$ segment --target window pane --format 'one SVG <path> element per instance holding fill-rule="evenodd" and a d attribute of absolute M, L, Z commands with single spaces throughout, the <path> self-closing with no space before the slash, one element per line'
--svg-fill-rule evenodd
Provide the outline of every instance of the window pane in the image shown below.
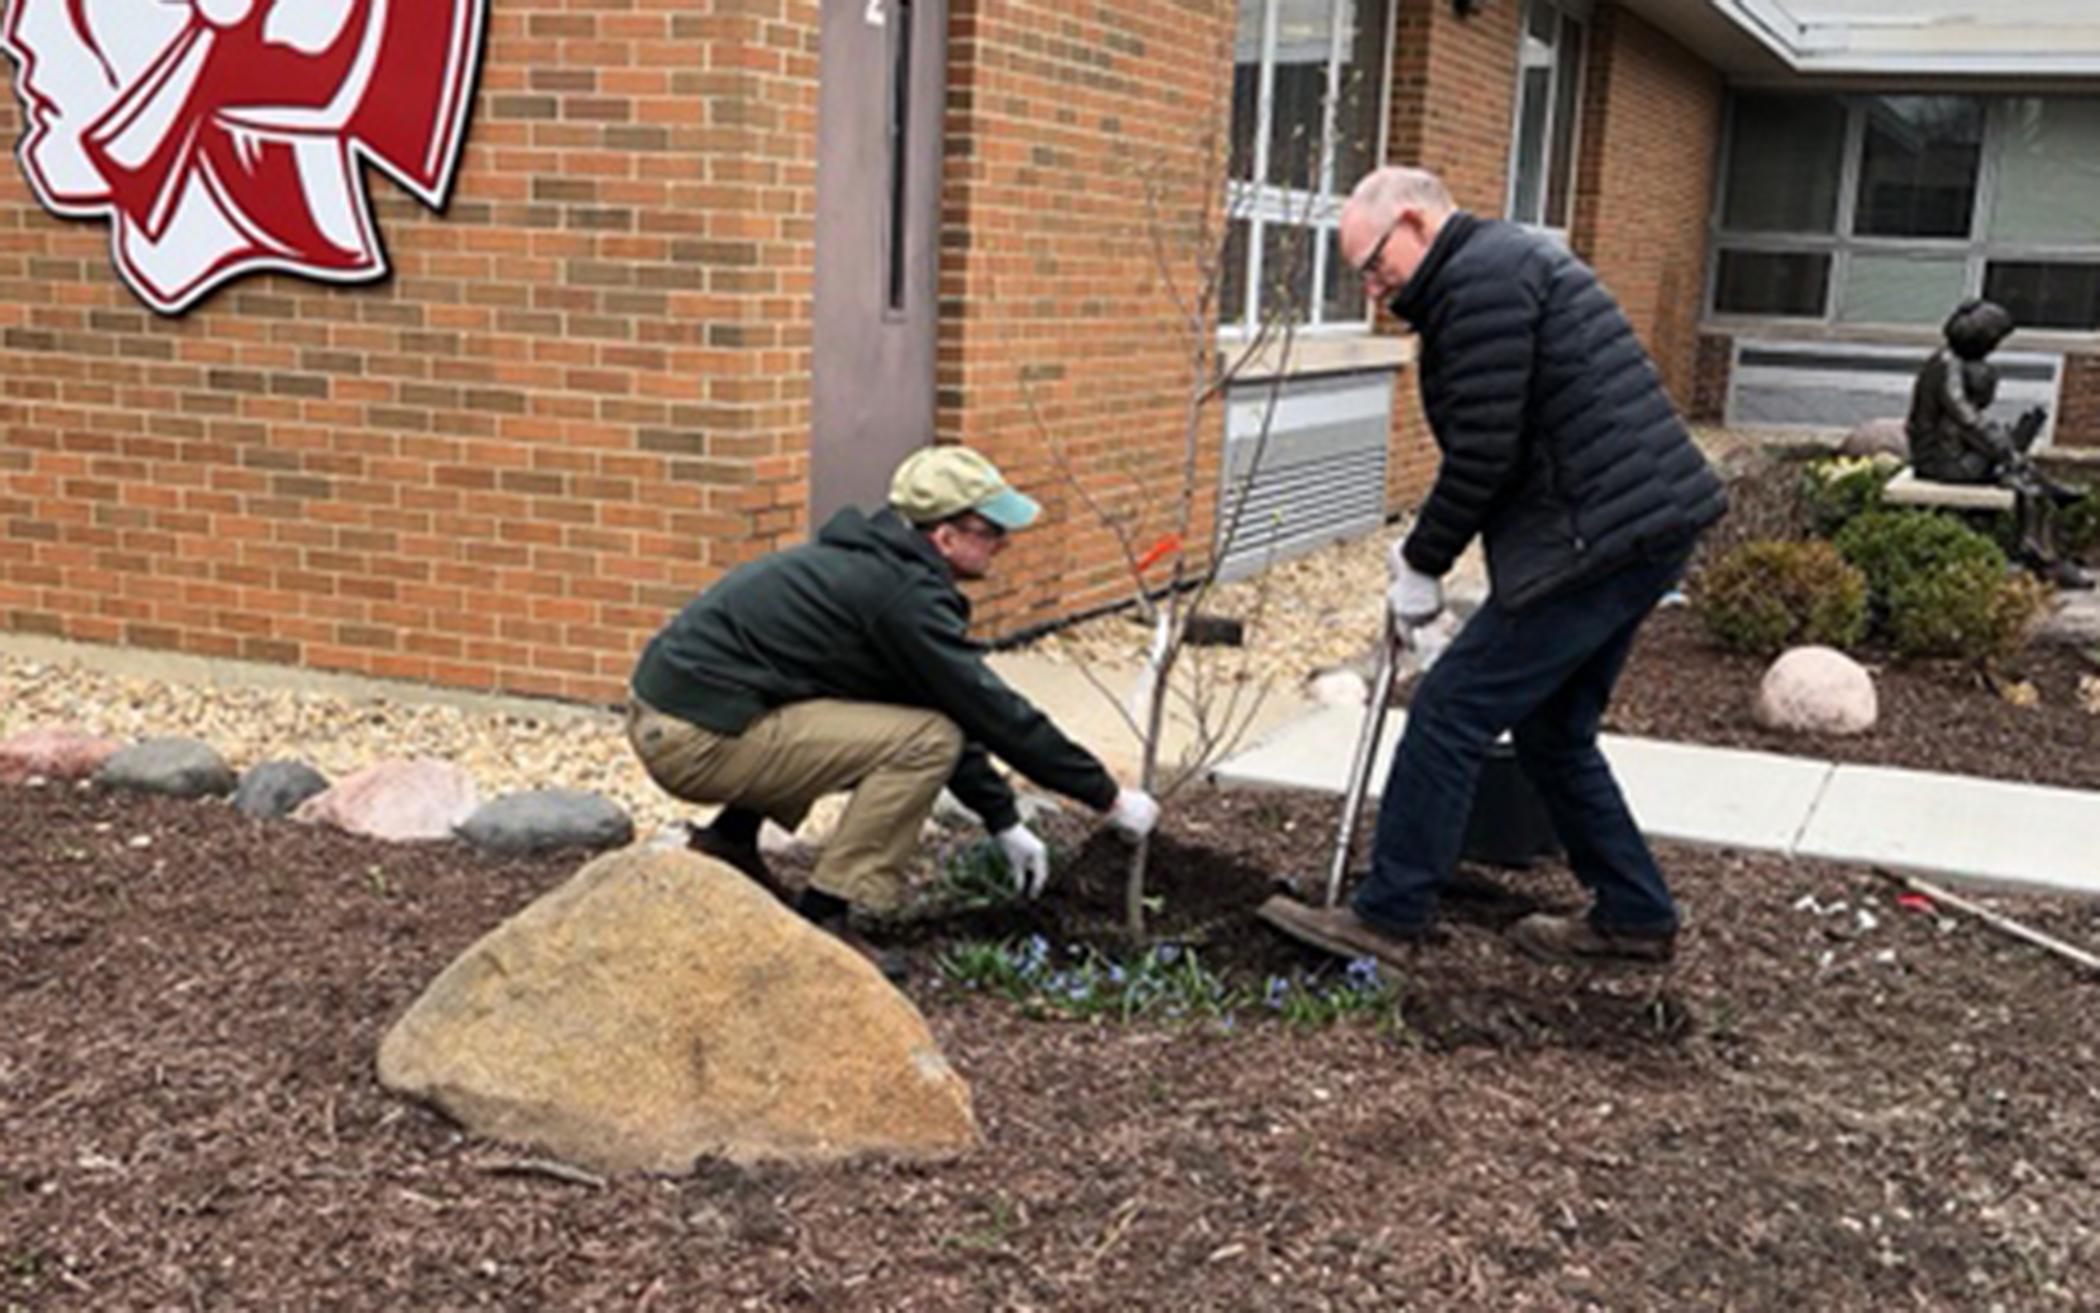
<path fill-rule="evenodd" d="M 1575 128 L 1579 114 L 1578 95 L 1581 84 L 1583 43 L 1581 26 L 1571 20 L 1565 22 L 1556 58 L 1556 95 L 1544 221 L 1549 226 L 1566 230 L 1571 223 L 1572 169 L 1575 152 Z"/>
<path fill-rule="evenodd" d="M 1536 225 L 1540 220 L 1543 189 L 1547 122 L 1550 105 L 1551 67 L 1531 67 L 1523 70 L 1520 82 L 1520 105 L 1516 154 L 1513 165 L 1515 176 L 1511 205 L 1511 221 Z"/>
<path fill-rule="evenodd" d="M 1374 165 L 1379 138 L 1383 63 L 1388 17 L 1388 0 L 1353 0 L 1348 17 L 1352 25 L 1345 40 L 1335 121 L 1337 155 L 1333 178 L 1335 189 L 1344 196 Z"/>
<path fill-rule="evenodd" d="M 1245 219 L 1232 219 L 1228 223 L 1220 273 L 1218 321 L 1221 327 L 1232 328 L 1243 324 L 1247 316 L 1247 276 L 1250 251 L 1250 222 Z"/>
<path fill-rule="evenodd" d="M 2005 112 L 2006 125 L 1990 236 L 1997 240 L 2043 242 L 2063 241 L 2100 244 L 2100 99 L 2025 98 L 2008 101 Z"/>
<path fill-rule="evenodd" d="M 1980 100 L 1951 96 L 1895 96 L 1863 99 L 1866 121 L 1855 232 L 1865 235 L 1962 238 L 1970 234 L 1984 115 Z"/>
<path fill-rule="evenodd" d="M 1715 311 L 1723 313 L 1822 318 L 1831 257 L 1823 253 L 1722 250 L 1718 258 Z"/>
<path fill-rule="evenodd" d="M 1258 103 L 1264 0 L 1240 0 L 1236 35 L 1231 140 L 1230 178 L 1241 181 L 1253 181 L 1255 140 L 1258 129 Z"/>
<path fill-rule="evenodd" d="M 2100 328 L 2100 264 L 1992 261 L 1986 268 L 1985 296 L 2007 308 L 2021 327 L 2087 330 Z"/>
<path fill-rule="evenodd" d="M 1527 37 L 1548 46 L 1554 44 L 1559 13 L 1547 0 L 1531 0 L 1527 14 Z"/>
<path fill-rule="evenodd" d="M 1329 229 L 1326 233 L 1326 260 L 1323 277 L 1322 320 L 1327 323 L 1361 322 L 1367 310 L 1362 279 L 1342 260 L 1336 231 Z"/>
<path fill-rule="evenodd" d="M 1316 180 L 1324 101 L 1327 95 L 1336 0 L 1274 0 L 1278 10 L 1268 179 L 1275 184 L 1300 189 L 1310 188 Z"/>
<path fill-rule="evenodd" d="M 1849 263 L 1840 300 L 1839 319 L 1846 322 L 1924 324 L 1940 324 L 1961 300 L 1967 263 L 1964 258 L 1923 259 L 1889 255 L 1855 253 Z"/>
<path fill-rule="evenodd" d="M 1721 224 L 1729 231 L 1831 233 L 1835 228 L 1845 135 L 1845 110 L 1841 102 L 1831 97 L 1740 95 L 1733 102 L 1730 149 Z"/>
<path fill-rule="evenodd" d="M 1269 221 L 1262 228 L 1262 249 L 1261 302 L 1257 313 L 1262 318 L 1303 323 L 1309 320 L 1313 267 L 1312 230 Z"/>

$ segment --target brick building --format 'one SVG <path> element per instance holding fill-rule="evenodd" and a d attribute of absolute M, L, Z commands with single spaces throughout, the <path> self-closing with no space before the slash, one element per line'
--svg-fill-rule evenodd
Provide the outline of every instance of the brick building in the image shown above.
<path fill-rule="evenodd" d="M 15 95 L 0 107 L 20 168 L 0 171 L 0 630 L 593 700 L 618 698 L 635 650 L 668 612 L 734 562 L 801 538 L 833 506 L 879 497 L 882 469 L 928 435 L 980 445 L 1051 507 L 1046 526 L 1020 538 L 979 610 L 987 633 L 1011 633 L 1112 602 L 1128 590 L 1109 514 L 1142 546 L 1172 526 L 1185 487 L 1205 544 L 1217 495 L 1262 450 L 1233 564 L 1365 528 L 1417 497 L 1433 464 L 1396 327 L 1377 318 L 1332 250 L 1339 195 L 1377 157 L 1437 168 L 1469 209 L 1553 229 L 1604 273 L 1687 410 L 1749 422 L 1831 423 L 1879 407 L 1954 296 L 1990 292 L 2041 329 L 2015 339 L 2018 366 L 2059 397 L 2058 444 L 2100 444 L 2100 202 L 2083 161 L 2100 156 L 2093 27 L 2068 3 L 2015 30 L 1868 0 L 1826 0 L 1854 22 L 1796 22 L 1794 0 L 1161 0 L 1089 7 L 1045 0 L 453 0 L 452 74 L 375 31 L 368 44 L 457 153 L 385 146 L 390 117 L 340 96 L 300 113 L 220 105 L 178 157 L 137 146 L 142 104 L 174 102 L 141 65 L 162 47 L 97 31 L 105 0 L 5 0 Z M 242 34 L 220 6 L 163 6 L 166 49 L 209 60 Z M 224 218 L 220 261 L 185 282 L 171 234 L 205 209 Z M 260 28 L 263 55 L 294 49 L 325 83 L 352 35 Z M 1209 352 L 1247 367 L 1192 409 Z M 337 261 L 318 275 L 285 271 L 299 248 Z M 266 218 L 290 191 L 319 217 Z M 316 132 L 360 142 L 348 156 L 315 150 Z M 1261 326 L 1291 319 L 1288 357 Z"/>

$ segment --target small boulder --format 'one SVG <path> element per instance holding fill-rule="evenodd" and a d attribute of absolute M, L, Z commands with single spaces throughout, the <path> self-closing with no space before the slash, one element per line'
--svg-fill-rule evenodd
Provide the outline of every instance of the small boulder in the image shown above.
<path fill-rule="evenodd" d="M 327 790 L 302 802 L 291 814 L 294 820 L 329 824 L 351 832 L 389 840 L 447 839 L 480 805 L 479 791 L 470 775 L 448 763 L 427 759 L 382 761 L 350 775 Z"/>
<path fill-rule="evenodd" d="M 1900 418 L 1879 418 L 1862 422 L 1849 431 L 1840 446 L 1839 454 L 1848 457 L 1892 456 L 1901 461 L 1909 461 L 1909 448 L 1905 421 Z"/>
<path fill-rule="evenodd" d="M 146 740 L 125 748 L 109 757 L 96 774 L 96 782 L 105 786 L 184 798 L 223 796 L 233 791 L 237 782 L 236 774 L 214 747 L 193 738 L 163 737 Z"/>
<path fill-rule="evenodd" d="M 18 785 L 32 778 L 66 780 L 90 777 L 125 746 L 120 740 L 88 734 L 77 729 L 60 727 L 36 727 L 0 741 L 0 784 Z"/>
<path fill-rule="evenodd" d="M 1752 707 L 1754 721 L 1765 728 L 1796 733 L 1848 735 L 1865 732 L 1874 726 L 1879 712 L 1874 682 L 1864 667 L 1841 652 L 1824 646 L 1804 646 L 1784 652 L 1770 667 L 1761 682 Z"/>
<path fill-rule="evenodd" d="M 634 823 L 624 810 L 600 795 L 580 790 L 550 789 L 507 794 L 481 806 L 458 827 L 458 836 L 481 848 L 498 853 L 529 853 L 569 848 L 601 849 L 624 846 L 634 838 Z"/>
<path fill-rule="evenodd" d="M 243 773 L 234 794 L 233 805 L 245 815 L 258 820 L 275 820 L 290 814 L 304 801 L 327 790 L 329 782 L 320 772 L 304 762 L 293 760 L 274 760 L 256 764 Z"/>
<path fill-rule="evenodd" d="M 939 1051 L 921 1015 L 864 957 L 812 926 L 728 866 L 689 851 L 641 846 L 601 856 L 469 948 L 437 978 L 381 1041 L 377 1074 L 387 1089 L 430 1101 L 478 1135 L 528 1144 L 590 1170 L 685 1173 L 701 1160 L 817 1162 L 870 1154 L 925 1158 L 953 1156 L 981 1142 L 967 1086 Z"/>

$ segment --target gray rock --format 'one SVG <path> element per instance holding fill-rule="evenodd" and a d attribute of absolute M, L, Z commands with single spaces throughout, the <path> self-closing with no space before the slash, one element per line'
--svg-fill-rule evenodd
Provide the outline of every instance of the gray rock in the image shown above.
<path fill-rule="evenodd" d="M 500 853 L 538 852 L 568 848 L 602 849 L 626 845 L 635 837 L 632 820 L 619 806 L 596 794 L 579 790 L 549 789 L 506 794 L 477 808 L 456 830 L 459 836 L 478 847 Z"/>
<path fill-rule="evenodd" d="M 109 757 L 94 777 L 104 786 L 187 798 L 226 795 L 236 788 L 236 776 L 222 756 L 211 746 L 193 738 L 167 737 L 146 740 L 121 750 Z"/>
<path fill-rule="evenodd" d="M 233 797 L 234 806 L 245 815 L 260 821 L 284 818 L 306 799 L 325 791 L 330 786 L 324 775 L 306 763 L 294 760 L 275 760 L 256 764 L 242 774 Z"/>
<path fill-rule="evenodd" d="M 2037 631 L 2037 638 L 2078 646 L 2100 645 L 2100 592 L 2091 591 L 2077 592 L 2058 592 L 2058 609 L 2043 621 Z"/>
<path fill-rule="evenodd" d="M 1881 418 L 1864 421 L 1848 432 L 1839 449 L 1840 454 L 1848 457 L 1888 455 L 1907 461 L 1909 457 L 1908 439 L 1904 420 L 1900 418 Z"/>
<path fill-rule="evenodd" d="M 1863 733 L 1873 728 L 1878 716 L 1878 696 L 1871 676 L 1861 665 L 1840 651 L 1822 646 L 1805 646 L 1787 650 L 1768 668 L 1752 703 L 1753 720 L 1765 728 L 1796 733 L 1843 735 Z"/>

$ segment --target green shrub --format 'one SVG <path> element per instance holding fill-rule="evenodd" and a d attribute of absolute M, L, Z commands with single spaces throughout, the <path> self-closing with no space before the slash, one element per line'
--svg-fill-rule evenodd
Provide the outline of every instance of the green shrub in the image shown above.
<path fill-rule="evenodd" d="M 1730 551 L 1698 576 L 1693 587 L 1694 606 L 1710 634 L 1724 647 L 1741 652 L 1768 656 L 1793 645 L 1816 644 L 1844 648 L 1858 641 L 1866 626 L 1867 587 L 1865 577 L 1826 542 L 1767 541 L 1746 543 Z"/>
<path fill-rule="evenodd" d="M 1870 457 L 1831 457 L 1808 462 L 1803 472 L 1800 489 L 1804 510 L 1816 533 L 1828 538 L 1857 517 L 1880 506 L 1884 488 L 1903 465 L 1894 456 L 1878 455 Z"/>
<path fill-rule="evenodd" d="M 1892 597 L 1945 567 L 1964 562 L 1974 562 L 2002 573 L 2006 564 L 2005 553 L 1986 536 L 1971 529 L 1952 516 L 1917 510 L 1879 510 L 1863 514 L 1844 527 L 1833 540 L 1839 553 L 1865 574 L 1871 609 L 1878 620 L 1887 618 Z"/>
<path fill-rule="evenodd" d="M 2100 545 L 2100 493 L 2089 493 L 2062 509 L 2057 522 L 2057 545 L 2068 557 L 2081 558 Z"/>
<path fill-rule="evenodd" d="M 2019 651 L 2035 621 L 2045 612 L 2051 589 L 2024 571 L 2011 572 L 1980 559 L 1961 559 L 1909 577 L 1888 597 L 1887 626 L 1892 646 L 1904 657 L 1941 657 L 1968 660 L 2004 659 Z"/>

